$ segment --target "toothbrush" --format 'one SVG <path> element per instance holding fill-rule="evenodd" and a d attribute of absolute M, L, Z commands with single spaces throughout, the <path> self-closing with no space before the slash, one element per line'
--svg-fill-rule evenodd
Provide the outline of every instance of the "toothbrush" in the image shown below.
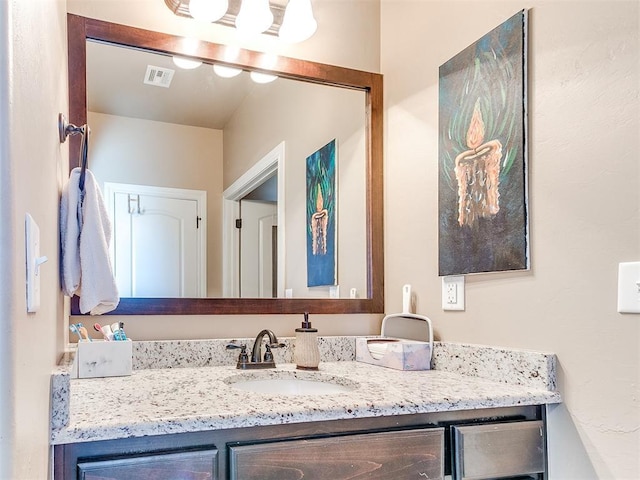
<path fill-rule="evenodd" d="M 105 341 L 109 341 L 113 340 L 113 334 L 111 329 L 109 325 L 101 326 L 100 324 L 96 323 L 94 325 L 94 329 L 102 334 Z"/>
<path fill-rule="evenodd" d="M 81 340 L 81 334 L 78 329 L 78 327 L 76 324 L 73 324 L 69 325 L 69 329 L 72 333 L 76 334 Z"/>
<path fill-rule="evenodd" d="M 126 333 L 125 335 L 124 328 L 124 323 L 122 322 L 116 322 L 111 325 L 111 329 L 113 333 L 113 339 L 116 340 L 122 341 L 127 340 Z"/>
<path fill-rule="evenodd" d="M 77 324 L 77 325 L 80 337 L 85 339 L 90 342 L 92 341 L 91 337 L 88 335 L 88 331 L 81 323 Z"/>

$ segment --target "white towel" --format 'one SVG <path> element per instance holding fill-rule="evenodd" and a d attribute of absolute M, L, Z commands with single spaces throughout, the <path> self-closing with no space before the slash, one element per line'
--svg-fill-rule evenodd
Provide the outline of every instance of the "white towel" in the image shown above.
<path fill-rule="evenodd" d="M 80 168 L 74 168 L 70 175 L 69 181 L 63 191 L 61 202 L 60 226 L 62 250 L 62 287 L 65 295 L 72 296 L 76 293 L 80 298 L 80 312 L 98 315 L 114 310 L 120 301 L 109 256 L 109 244 L 111 240 L 111 225 L 100 189 L 92 173 L 86 169 L 84 196 L 82 201 L 79 189 Z"/>

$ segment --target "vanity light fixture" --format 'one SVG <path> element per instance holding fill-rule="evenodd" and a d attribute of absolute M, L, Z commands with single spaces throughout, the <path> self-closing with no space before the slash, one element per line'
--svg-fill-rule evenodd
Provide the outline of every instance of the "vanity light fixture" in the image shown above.
<path fill-rule="evenodd" d="M 209 23 L 220 20 L 226 13 L 229 7 L 228 0 L 189 0 L 188 9 L 191 16 L 196 20 Z"/>
<path fill-rule="evenodd" d="M 214 72 L 220 77 L 225 78 L 233 78 L 242 73 L 242 69 L 216 64 L 214 64 L 213 67 Z M 250 72 L 250 77 L 255 83 L 264 84 L 269 83 L 274 81 L 279 77 L 276 75 L 268 74 L 254 71 Z"/>
<path fill-rule="evenodd" d="M 184 57 L 172 56 L 173 63 L 180 68 L 185 69 L 194 69 L 199 67 L 202 63 L 202 61 L 192 59 Z"/>
<path fill-rule="evenodd" d="M 285 11 L 284 18 L 278 34 L 280 39 L 288 43 L 296 43 L 301 42 L 311 37 L 315 32 L 317 28 L 317 22 L 314 17 L 311 2 L 311 0 L 290 0 Z"/>
<path fill-rule="evenodd" d="M 232 78 L 238 75 L 242 72 L 242 69 L 231 67 L 226 66 L 218 64 L 214 64 L 213 67 L 214 72 L 219 76 L 225 78 Z"/>
<path fill-rule="evenodd" d="M 240 34 L 244 36 L 251 36 L 263 33 L 273 24 L 274 17 L 269 5 L 269 0 L 242 0 L 240 10 L 236 18 L 235 23 L 237 29 Z"/>
<path fill-rule="evenodd" d="M 164 0 L 166 5 L 175 15 L 236 28 L 241 35 L 265 34 L 277 36 L 284 42 L 293 43 L 304 41 L 313 35 L 317 28 L 317 23 L 313 15 L 312 0 L 288 0 L 285 7 L 282 0 L 272 3 L 268 0 Z"/>
<path fill-rule="evenodd" d="M 269 83 L 275 81 L 278 77 L 275 75 L 253 71 L 251 72 L 250 73 L 250 77 L 255 83 L 264 84 Z"/>
<path fill-rule="evenodd" d="M 267 70 L 273 70 L 276 65 L 278 60 L 278 56 L 272 53 L 262 53 L 259 63 L 259 68 Z M 264 84 L 269 83 L 274 81 L 278 78 L 277 75 L 270 74 L 257 71 L 250 72 L 250 77 L 255 83 Z"/>
<path fill-rule="evenodd" d="M 181 45 L 186 56 L 180 56 L 174 55 L 172 58 L 174 64 L 180 68 L 185 69 L 194 69 L 199 67 L 202 63 L 202 61 L 192 58 L 191 55 L 196 55 L 198 48 L 200 44 L 200 40 L 192 37 L 185 37 L 181 39 Z"/>

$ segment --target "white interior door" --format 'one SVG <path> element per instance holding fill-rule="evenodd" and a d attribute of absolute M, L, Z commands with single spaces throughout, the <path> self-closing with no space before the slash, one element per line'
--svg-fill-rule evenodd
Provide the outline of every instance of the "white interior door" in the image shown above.
<path fill-rule="evenodd" d="M 270 298 L 274 296 L 274 276 L 278 272 L 273 264 L 277 262 L 277 253 L 274 253 L 277 238 L 273 226 L 277 227 L 277 204 L 248 200 L 242 200 L 240 204 L 242 223 L 240 234 L 240 268 L 241 298 Z"/>
<path fill-rule="evenodd" d="M 106 188 L 112 213 L 114 235 L 112 252 L 115 277 L 121 297 L 200 297 L 206 294 L 206 260 L 202 246 L 206 244 L 206 230 L 199 198 L 191 198 L 183 189 L 179 193 L 170 189 L 156 189 L 149 187 L 126 185 L 123 189 L 111 184 Z"/>

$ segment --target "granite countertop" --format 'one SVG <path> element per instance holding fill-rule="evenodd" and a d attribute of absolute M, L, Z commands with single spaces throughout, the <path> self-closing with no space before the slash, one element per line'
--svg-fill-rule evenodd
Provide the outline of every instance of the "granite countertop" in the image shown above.
<path fill-rule="evenodd" d="M 333 361 L 321 362 L 319 372 L 298 371 L 283 351 L 277 369 L 241 371 L 226 358 L 217 360 L 227 365 L 213 365 L 209 343 L 135 342 L 134 363 L 138 365 L 131 376 L 88 379 L 70 379 L 66 370 L 55 371 L 52 383 L 52 420 L 51 443 L 58 444 L 217 429 L 404 414 L 556 403 L 562 401 L 555 389 L 555 356 L 551 354 L 456 344 L 434 344 L 433 369 L 425 371 L 401 371 L 353 361 L 351 340 L 321 339 L 321 355 Z M 251 378 L 279 376 L 326 380 L 355 387 L 348 392 L 324 395 L 291 396 L 243 392 L 229 383 L 228 379 L 239 375 Z M 160 351 L 165 362 L 172 348 L 180 352 L 183 361 L 160 368 L 148 368 L 154 364 L 144 362 Z M 501 360 L 496 370 L 496 359 Z"/>

